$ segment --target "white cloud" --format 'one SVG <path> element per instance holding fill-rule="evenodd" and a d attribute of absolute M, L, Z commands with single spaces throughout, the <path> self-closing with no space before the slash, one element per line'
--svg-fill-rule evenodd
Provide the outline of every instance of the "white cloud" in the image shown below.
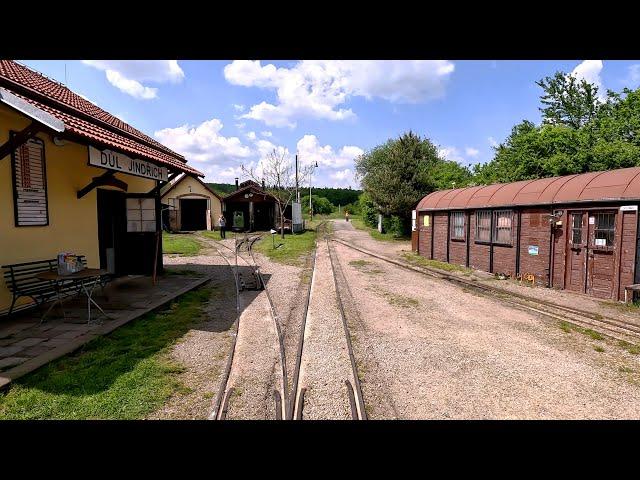
<path fill-rule="evenodd" d="M 273 135 L 271 131 L 263 131 L 259 133 L 264 137 L 272 137 L 272 135 Z"/>
<path fill-rule="evenodd" d="M 327 167 L 331 169 L 337 169 L 352 165 L 355 158 L 364 153 L 362 149 L 356 146 L 344 146 L 336 152 L 331 145 L 322 146 L 316 136 L 307 134 L 300 139 L 297 144 L 297 149 L 300 161 L 302 165 L 309 165 L 317 163 L 319 167 Z"/>
<path fill-rule="evenodd" d="M 242 129 L 241 130 L 245 128 L 246 124 L 247 123 L 242 122 L 240 123 L 235 124 L 235 125 L 238 129 Z"/>
<path fill-rule="evenodd" d="M 105 72 L 107 80 L 115 87 L 135 98 L 144 99 L 152 99 L 157 97 L 158 89 L 144 85 L 143 82 L 164 83 L 180 83 L 186 76 L 176 60 L 83 60 L 84 64 Z"/>
<path fill-rule="evenodd" d="M 280 154 L 286 154 L 292 162 L 295 157 L 286 146 L 276 144 L 269 140 L 258 136 L 253 130 L 244 136 L 245 140 L 237 137 L 226 137 L 222 133 L 224 127 L 219 119 L 214 118 L 197 125 L 185 125 L 156 131 L 154 135 L 161 142 L 181 154 L 197 168 L 205 173 L 207 181 L 232 182 L 235 177 L 245 178 L 241 168 L 242 163 L 248 168 L 254 167 L 258 175 L 261 170 L 261 165 L 269 154 L 275 150 Z M 296 144 L 301 166 L 319 163 L 313 174 L 313 185 L 357 188 L 358 184 L 354 178 L 354 159 L 365 152 L 355 145 L 346 145 L 336 149 L 330 145 L 322 145 L 315 135 L 304 135 Z M 308 178 L 301 179 L 302 185 L 308 185 Z"/>
<path fill-rule="evenodd" d="M 114 86 L 124 92 L 138 99 L 152 99 L 157 97 L 158 88 L 144 87 L 139 81 L 129 79 L 121 75 L 119 72 L 111 70 L 107 70 L 106 73 L 107 80 Z"/>
<path fill-rule="evenodd" d="M 604 65 L 602 60 L 585 60 L 574 68 L 570 74 L 580 80 L 584 80 L 598 87 L 598 97 L 602 102 L 606 97 L 606 93 L 603 86 L 602 80 L 600 75 Z"/>
<path fill-rule="evenodd" d="M 236 111 L 243 112 L 245 108 L 245 106 L 240 104 L 233 104 L 233 106 Z"/>
<path fill-rule="evenodd" d="M 479 150 L 471 147 L 466 147 L 465 150 L 466 155 L 471 157 L 475 157 L 479 154 Z"/>
<path fill-rule="evenodd" d="M 464 158 L 456 147 L 452 146 L 448 146 L 446 147 L 442 147 L 438 148 L 438 153 L 441 158 L 454 161 L 461 163 L 465 162 Z"/>
<path fill-rule="evenodd" d="M 270 126 L 295 128 L 295 119 L 306 117 L 333 120 L 343 120 L 356 117 L 352 109 L 342 108 L 350 96 L 360 96 L 368 99 L 381 98 L 392 102 L 419 103 L 444 96 L 447 81 L 454 69 L 454 64 L 448 61 L 302 61 L 289 68 L 278 68 L 272 64 L 261 65 L 260 61 L 237 60 L 225 66 L 224 75 L 228 82 L 235 85 L 275 90 L 277 99 L 275 104 L 264 101 L 253 106 L 242 117 L 261 121 Z"/>
<path fill-rule="evenodd" d="M 251 156 L 251 149 L 242 143 L 238 137 L 226 137 L 220 134 L 223 126 L 220 120 L 215 118 L 196 126 L 186 124 L 175 128 L 166 128 L 155 132 L 155 137 L 165 145 L 186 157 L 188 161 L 201 162 L 217 162 L 227 160 L 245 159 Z"/>
<path fill-rule="evenodd" d="M 498 147 L 499 145 L 499 143 L 493 138 L 495 137 L 489 136 L 488 138 L 488 142 L 490 146 L 494 147 Z"/>

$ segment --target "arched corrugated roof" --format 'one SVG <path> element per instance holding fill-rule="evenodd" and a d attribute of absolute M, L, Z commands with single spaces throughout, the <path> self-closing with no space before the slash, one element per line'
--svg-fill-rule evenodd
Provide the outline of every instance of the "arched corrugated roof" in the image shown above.
<path fill-rule="evenodd" d="M 622 169 L 532 180 L 528 180 L 510 183 L 470 187 L 433 192 L 422 199 L 416 208 L 418 210 L 431 210 L 504 207 L 509 206 L 542 205 L 581 202 L 640 200 L 640 166 Z"/>

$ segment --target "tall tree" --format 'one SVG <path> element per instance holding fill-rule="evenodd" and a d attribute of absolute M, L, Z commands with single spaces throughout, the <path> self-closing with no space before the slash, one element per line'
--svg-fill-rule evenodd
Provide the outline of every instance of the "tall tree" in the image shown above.
<path fill-rule="evenodd" d="M 598 94 L 598 87 L 582 79 L 578 79 L 574 75 L 556 72 L 554 76 L 548 76 L 535 83 L 542 88 L 544 93 L 541 97 L 543 122 L 555 125 L 565 125 L 577 129 L 583 127 L 595 117 L 599 107 Z"/>
<path fill-rule="evenodd" d="M 435 187 L 433 179 L 430 175 L 430 171 L 439 160 L 437 149 L 427 138 L 423 139 L 411 131 L 394 140 L 389 140 L 384 144 L 376 147 L 357 158 L 355 164 L 356 174 L 360 181 L 364 191 L 382 214 L 387 215 L 408 216 L 413 205 L 427 193 L 431 192 Z"/>

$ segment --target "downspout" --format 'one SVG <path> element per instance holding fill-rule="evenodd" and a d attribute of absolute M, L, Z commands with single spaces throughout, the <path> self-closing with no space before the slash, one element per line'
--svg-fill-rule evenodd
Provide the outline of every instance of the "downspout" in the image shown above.
<path fill-rule="evenodd" d="M 469 268 L 470 262 L 470 223 L 471 213 L 469 212 L 465 212 L 466 220 L 466 260 L 465 265 L 468 269 Z"/>
<path fill-rule="evenodd" d="M 555 232 L 555 220 L 553 216 L 553 209 L 552 207 L 550 212 L 552 220 L 550 227 L 550 232 L 549 263 L 548 272 L 549 270 L 548 288 L 551 288 L 553 284 L 553 271 L 555 244 L 554 240 Z"/>
<path fill-rule="evenodd" d="M 446 262 L 449 263 L 450 255 L 450 225 L 451 213 L 449 210 L 447 213 L 448 218 L 447 219 L 447 241 L 446 258 Z"/>
<path fill-rule="evenodd" d="M 518 209 L 517 216 L 517 223 L 518 221 L 517 228 L 516 246 L 515 269 L 515 273 L 517 276 L 520 272 L 520 261 L 521 239 L 521 213 L 522 213 L 520 209 Z"/>
<path fill-rule="evenodd" d="M 434 256 L 434 242 L 435 222 L 435 217 L 434 215 L 430 213 L 429 216 L 430 216 L 431 230 L 431 246 L 430 259 L 433 260 Z"/>
<path fill-rule="evenodd" d="M 493 210 L 490 210 L 491 219 L 490 224 L 490 244 L 489 267 L 489 272 L 493 274 L 493 262 L 494 246 L 493 241 L 494 243 L 494 226 L 495 228 L 494 222 L 495 224 L 494 219 L 495 215 Z"/>

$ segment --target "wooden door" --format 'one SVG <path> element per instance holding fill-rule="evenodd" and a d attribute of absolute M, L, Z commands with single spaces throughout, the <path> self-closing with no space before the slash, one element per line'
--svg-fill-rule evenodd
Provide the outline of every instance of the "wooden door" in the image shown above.
<path fill-rule="evenodd" d="M 574 211 L 568 213 L 568 229 L 566 255 L 565 286 L 566 289 L 582 293 L 586 292 L 587 247 L 588 227 L 588 215 L 584 212 Z"/>
<path fill-rule="evenodd" d="M 613 210 L 599 210 L 589 212 L 588 228 L 589 226 L 588 245 L 587 274 L 587 293 L 600 298 L 609 298 L 613 296 L 615 280 L 615 238 L 617 211 Z"/>

